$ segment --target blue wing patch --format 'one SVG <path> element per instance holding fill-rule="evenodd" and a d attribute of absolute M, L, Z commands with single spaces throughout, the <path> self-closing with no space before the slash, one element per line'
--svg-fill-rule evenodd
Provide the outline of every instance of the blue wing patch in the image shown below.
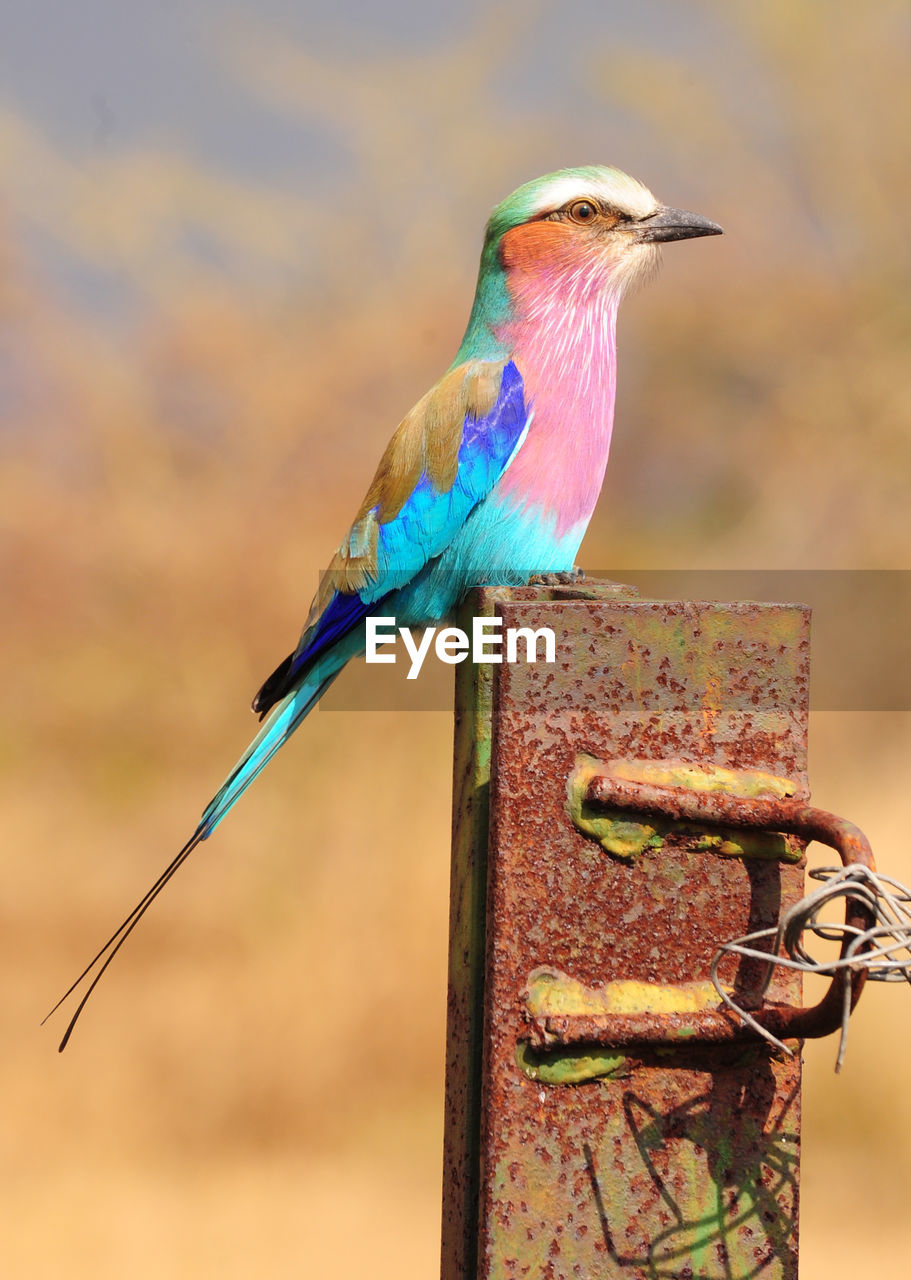
<path fill-rule="evenodd" d="M 455 481 L 447 492 L 437 491 L 424 471 L 407 500 L 394 517 L 378 526 L 376 573 L 374 580 L 354 594 L 336 590 L 317 621 L 305 632 L 298 650 L 280 665 L 254 699 L 254 709 L 263 712 L 296 684 L 302 672 L 333 644 L 348 633 L 392 593 L 412 580 L 426 564 L 444 551 L 474 507 L 490 493 L 522 443 L 530 419 L 521 375 L 513 360 L 504 365 L 498 397 L 491 411 L 482 417 L 466 414 Z"/>
<path fill-rule="evenodd" d="M 373 604 L 390 592 L 408 583 L 429 561 L 442 553 L 474 507 L 488 495 L 509 464 L 524 435 L 528 416 L 521 373 L 511 360 L 504 368 L 498 397 L 491 411 L 483 417 L 466 416 L 459 452 L 456 477 L 451 489 L 444 493 L 436 491 L 425 472 L 420 478 L 407 502 L 393 519 L 379 526 L 376 582 L 374 586 L 359 593 L 368 604 Z"/>

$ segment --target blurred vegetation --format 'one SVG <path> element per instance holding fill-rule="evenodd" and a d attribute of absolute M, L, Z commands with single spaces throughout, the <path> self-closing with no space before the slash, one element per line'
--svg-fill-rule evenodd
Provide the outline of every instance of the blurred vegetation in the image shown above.
<path fill-rule="evenodd" d="M 448 868 L 450 719 L 442 714 L 318 713 L 136 933 L 61 1062 L 34 1023 L 176 848 L 254 726 L 245 702 L 296 636 L 319 571 L 347 525 L 395 422 L 450 361 L 468 312 L 485 210 L 518 182 L 565 162 L 622 162 L 672 203 L 696 207 L 725 225 L 723 240 L 669 250 L 663 277 L 624 308 L 615 456 L 581 560 L 586 566 L 907 567 L 911 550 L 911 296 L 908 13 L 904 3 L 691 4 L 707 34 L 697 58 L 591 41 L 587 91 L 630 122 L 657 174 L 634 162 L 616 125 L 597 155 L 578 155 L 582 125 L 572 114 L 503 113 L 497 89 L 516 6 L 489 6 L 459 44 L 393 59 L 326 61 L 256 29 L 235 29 L 223 54 L 248 87 L 294 118 L 328 111 L 352 163 L 332 199 L 312 200 L 244 182 L 172 152 L 105 152 L 75 162 L 10 107 L 0 118 L 7 197 L 0 204 L 0 511 L 6 686 L 0 730 L 4 827 L 11 876 L 1 909 L 8 974 L 2 1092 L 13 1103 L 4 1140 L 13 1179 L 4 1244 L 14 1275 L 249 1275 L 267 1234 L 275 1250 L 266 1273 L 432 1275 L 436 1254 Z M 819 1091 L 832 1046 L 813 1049 L 805 1171 L 805 1274 L 853 1275 L 864 1241 L 839 1223 L 838 1169 L 865 1170 L 864 1232 L 878 1231 L 880 1256 L 899 1256 L 894 1187 L 903 1184 L 911 1112 L 898 1070 L 909 1044 L 898 991 L 861 1014 L 844 1079 Z M 889 871 L 911 875 L 899 835 L 910 726 L 900 717 L 820 716 L 814 729 L 814 794 L 867 827 Z M 45 265 L 49 251 L 113 290 L 102 312 L 79 304 Z"/>

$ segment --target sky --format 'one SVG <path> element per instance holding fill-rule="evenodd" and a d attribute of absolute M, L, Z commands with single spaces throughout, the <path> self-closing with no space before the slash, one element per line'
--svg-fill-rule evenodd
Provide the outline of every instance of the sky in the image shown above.
<path fill-rule="evenodd" d="M 3 17 L 0 72 L 5 100 L 27 113 L 73 153 L 99 147 L 174 144 L 215 159 L 229 169 L 300 182 L 338 161 L 325 128 L 304 131 L 298 122 L 283 129 L 275 113 L 246 93 L 230 63 L 232 42 L 253 30 L 264 31 L 333 61 L 412 56 L 466 39 L 484 15 L 502 6 L 472 2 L 456 6 L 396 0 L 381 4 L 343 0 L 332 5 L 262 0 L 254 6 L 207 0 L 178 4 L 169 0 L 85 0 L 77 6 L 65 0 L 36 0 L 28 5 L 9 7 Z M 564 108 L 566 93 L 579 93 L 581 107 L 587 96 L 579 63 L 591 46 L 579 32 L 598 42 L 618 41 L 655 45 L 670 52 L 698 49 L 712 23 L 693 9 L 651 0 L 632 6 L 611 0 L 569 0 L 566 4 L 512 6 L 507 67 L 502 82 L 504 102 L 515 106 L 534 101 Z"/>
<path fill-rule="evenodd" d="M 492 150 L 506 190 L 547 167 L 595 161 L 642 168 L 678 186 L 700 187 L 675 170 L 672 156 L 609 90 L 611 53 L 632 48 L 684 61 L 693 77 L 717 61 L 718 42 L 726 40 L 741 79 L 761 84 L 745 48 L 734 53 L 722 17 L 700 5 L 569 0 L 564 5 L 467 3 L 458 6 L 410 2 L 313 4 L 306 0 L 262 0 L 254 6 L 222 0 L 119 0 L 38 0 L 7 8 L 0 23 L 0 157 L 6 154 L 0 198 L 44 271 L 88 310 L 118 309 L 132 286 L 115 261 L 73 245 L 68 184 L 94 182 L 99 192 L 112 168 L 163 155 L 189 170 L 289 201 L 288 218 L 304 228 L 293 202 L 327 202 L 346 194 L 353 175 L 368 184 L 371 158 L 384 165 L 384 185 L 392 198 L 438 206 L 447 182 L 470 187 L 471 150 Z M 171 231 L 169 247 L 204 265 L 218 265 L 226 246 L 203 220 Z M 320 260 L 303 233 L 291 250 L 306 288 Z M 379 243 L 395 243 L 400 216 L 371 210 Z M 491 187 L 486 174 L 473 199 L 485 210 L 506 192 Z M 400 133 L 400 152 L 371 142 L 372 127 Z M 276 264 L 255 253 L 252 268 L 267 278 Z M 465 123 L 459 143 L 439 137 L 461 119 Z M 472 203 L 465 209 L 474 242 L 478 216 Z M 459 65 L 478 67 L 477 78 L 454 71 Z M 103 199 L 119 201 L 114 185 Z M 288 255 L 278 265 L 288 279 Z M 30 170 L 56 176 L 31 179 Z"/>

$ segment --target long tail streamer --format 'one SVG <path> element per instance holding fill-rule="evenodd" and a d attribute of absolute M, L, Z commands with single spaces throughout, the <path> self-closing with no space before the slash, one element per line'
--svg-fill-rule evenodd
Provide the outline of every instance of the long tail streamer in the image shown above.
<path fill-rule="evenodd" d="M 120 949 L 153 902 L 198 845 L 208 838 L 273 756 L 293 733 L 337 675 L 337 670 L 327 675 L 315 673 L 276 705 L 260 730 L 204 812 L 195 832 L 139 902 L 44 1018 L 41 1025 L 46 1022 L 92 972 L 100 964 L 69 1022 L 59 1045 L 59 1052 L 63 1051 L 88 1000 Z"/>

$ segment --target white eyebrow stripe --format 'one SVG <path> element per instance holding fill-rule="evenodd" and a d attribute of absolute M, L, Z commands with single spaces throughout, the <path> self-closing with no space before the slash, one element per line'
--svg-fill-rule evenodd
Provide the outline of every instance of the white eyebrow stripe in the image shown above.
<path fill-rule="evenodd" d="M 573 175 L 557 178 L 548 184 L 533 207 L 533 216 L 559 209 L 574 200 L 587 198 L 599 203 L 603 202 L 635 217 L 646 217 L 658 208 L 658 202 L 649 190 L 637 181 L 615 170 L 609 180 L 598 181 Z"/>

